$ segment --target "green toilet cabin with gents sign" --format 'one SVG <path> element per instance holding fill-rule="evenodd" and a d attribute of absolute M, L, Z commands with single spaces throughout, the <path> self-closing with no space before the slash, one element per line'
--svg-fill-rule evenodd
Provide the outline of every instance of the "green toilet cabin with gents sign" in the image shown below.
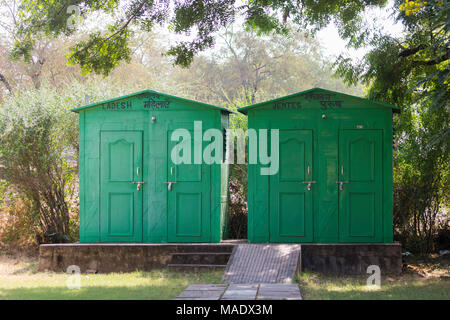
<path fill-rule="evenodd" d="M 211 138 L 211 128 L 220 134 L 227 129 L 229 110 L 153 91 L 146 90 L 125 96 L 80 107 L 73 110 L 79 114 L 80 242 L 139 242 L 154 243 L 177 242 L 219 242 L 226 237 L 227 225 L 228 168 L 223 162 L 205 163 L 201 156 L 208 151 L 214 156 L 217 148 L 207 148 L 215 139 Z"/>
<path fill-rule="evenodd" d="M 274 140 L 277 128 L 279 144 L 268 143 L 278 154 L 277 170 L 268 174 L 260 170 L 269 166 L 258 161 L 248 164 L 248 239 L 252 243 L 271 242 L 360 243 L 393 243 L 392 147 L 392 112 L 399 112 L 398 107 L 323 89 L 316 88 L 306 91 L 238 109 L 248 115 L 249 131 L 255 130 L 258 144 L 249 132 L 249 159 L 256 151 L 260 160 L 261 139 L 266 135 Z"/>

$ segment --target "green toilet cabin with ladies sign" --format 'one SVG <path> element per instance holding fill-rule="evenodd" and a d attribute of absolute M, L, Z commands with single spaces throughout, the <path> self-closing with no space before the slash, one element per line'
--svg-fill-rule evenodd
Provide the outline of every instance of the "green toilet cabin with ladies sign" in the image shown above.
<path fill-rule="evenodd" d="M 392 112 L 399 112 L 398 107 L 362 98 L 318 88 L 238 109 L 248 116 L 249 130 L 255 129 L 259 139 L 262 128 L 271 131 L 278 129 L 278 170 L 272 174 L 260 174 L 265 165 L 258 163 L 248 165 L 248 238 L 251 243 L 269 242 L 328 243 L 393 243 L 392 145 Z M 249 138 L 249 150 L 259 147 Z"/>
<path fill-rule="evenodd" d="M 216 129 L 222 132 L 227 129 L 229 110 L 222 108 L 149 90 L 145 90 L 125 96 L 80 107 L 73 110 L 79 114 L 79 136 L 80 242 L 134 242 L 155 243 L 178 242 L 220 242 L 227 234 L 228 167 L 222 163 L 208 163 L 195 161 L 194 157 L 205 150 L 210 143 L 205 134 L 210 129 Z M 180 141 L 184 142 L 181 157 L 188 161 L 181 162 L 171 156 Z"/>

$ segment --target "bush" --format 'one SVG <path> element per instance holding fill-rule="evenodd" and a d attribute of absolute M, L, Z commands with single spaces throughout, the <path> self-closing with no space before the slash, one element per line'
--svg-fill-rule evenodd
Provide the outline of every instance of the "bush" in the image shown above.
<path fill-rule="evenodd" d="M 27 200 L 22 199 L 16 194 L 13 193 L 5 181 L 0 182 L 0 246 L 5 245 L 12 247 L 28 247 L 35 243 L 36 236 L 35 223 L 33 220 L 33 216 L 29 211 L 30 205 L 25 203 Z"/>
<path fill-rule="evenodd" d="M 394 221 L 395 239 L 401 241 L 406 250 L 423 254 L 437 251 L 439 246 L 438 242 L 439 232 L 445 234 L 445 231 L 440 231 L 449 220 L 447 207 L 450 196 L 448 185 L 450 185 L 450 162 L 448 154 L 448 146 L 445 139 L 441 135 L 443 127 L 448 126 L 448 114 L 434 110 L 427 110 L 427 112 L 415 113 L 409 116 L 406 110 L 403 114 L 404 120 L 404 129 L 399 131 L 398 138 L 398 149 L 394 154 Z"/>
<path fill-rule="evenodd" d="M 68 112 L 67 108 L 60 108 L 61 104 L 55 92 L 42 90 L 40 91 L 29 91 L 7 102 L 0 115 L 0 175 L 22 199 L 21 204 L 27 208 L 21 211 L 27 216 L 32 229 L 37 229 L 36 235 L 38 243 L 47 242 L 67 242 L 71 240 L 68 236 L 69 232 L 69 211 L 66 200 L 67 187 L 74 179 L 76 170 L 68 160 L 74 160 L 76 151 L 75 147 L 77 143 L 71 139 L 77 127 L 75 117 L 63 115 L 63 111 Z M 20 207 L 13 207 L 10 212 L 16 212 Z M 19 205 L 15 201 L 14 206 Z"/>
<path fill-rule="evenodd" d="M 29 235 L 33 235 L 35 243 L 69 242 L 78 240 L 78 183 L 76 178 L 78 169 L 78 116 L 69 110 L 85 103 L 85 95 L 89 95 L 92 101 L 103 100 L 122 93 L 110 86 L 93 83 L 74 83 L 61 93 L 44 85 L 39 90 L 31 89 L 7 100 L 0 109 L 0 178 L 7 186 L 3 191 L 0 213 L 3 221 L 2 241 L 10 243 L 28 241 Z M 4 196 L 7 192 L 11 196 Z"/>

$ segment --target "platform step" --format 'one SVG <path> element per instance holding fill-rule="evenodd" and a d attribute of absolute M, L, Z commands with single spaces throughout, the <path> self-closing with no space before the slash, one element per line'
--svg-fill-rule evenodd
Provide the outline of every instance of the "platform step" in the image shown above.
<path fill-rule="evenodd" d="M 181 245 L 177 245 L 177 249 L 176 252 L 179 253 L 198 253 L 203 252 L 224 253 L 230 253 L 233 251 L 234 245 L 230 244 L 231 245 L 217 244 L 185 244 Z"/>
<path fill-rule="evenodd" d="M 231 253 L 225 252 L 178 252 L 172 254 L 171 264 L 194 264 L 215 265 L 226 265 L 230 259 Z"/>
<path fill-rule="evenodd" d="M 192 271 L 199 270 L 212 270 L 223 269 L 227 266 L 226 265 L 212 264 L 214 265 L 208 264 L 169 264 L 166 266 L 170 269 L 177 270 L 194 270 Z"/>

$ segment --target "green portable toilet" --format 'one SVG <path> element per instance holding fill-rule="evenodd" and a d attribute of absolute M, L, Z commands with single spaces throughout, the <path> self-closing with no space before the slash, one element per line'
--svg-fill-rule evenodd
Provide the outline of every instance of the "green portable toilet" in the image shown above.
<path fill-rule="evenodd" d="M 269 175 L 261 175 L 261 168 L 267 167 L 258 161 L 248 166 L 248 240 L 253 243 L 270 242 L 360 243 L 391 243 L 393 239 L 393 229 L 392 212 L 393 208 L 392 179 L 392 112 L 399 112 L 398 107 L 319 88 L 315 88 L 277 99 L 245 107 L 237 110 L 248 115 L 249 130 L 256 130 L 256 137 L 261 140 L 263 129 L 271 130 L 279 129 L 279 167 L 276 173 Z M 249 149 L 257 148 L 257 142 L 249 134 Z"/>
<path fill-rule="evenodd" d="M 221 163 L 207 164 L 203 161 L 197 162 L 192 159 L 210 143 L 201 135 L 209 129 L 217 129 L 223 132 L 228 126 L 229 111 L 226 109 L 149 90 L 145 90 L 125 96 L 80 107 L 72 110 L 79 113 L 79 175 L 80 197 L 80 242 L 139 242 L 154 243 L 177 242 L 219 242 L 226 236 L 227 221 L 228 167 Z M 170 156 L 178 143 L 172 136 L 181 130 L 186 140 L 177 135 L 187 148 L 179 153 L 192 161 L 179 162 Z"/>

